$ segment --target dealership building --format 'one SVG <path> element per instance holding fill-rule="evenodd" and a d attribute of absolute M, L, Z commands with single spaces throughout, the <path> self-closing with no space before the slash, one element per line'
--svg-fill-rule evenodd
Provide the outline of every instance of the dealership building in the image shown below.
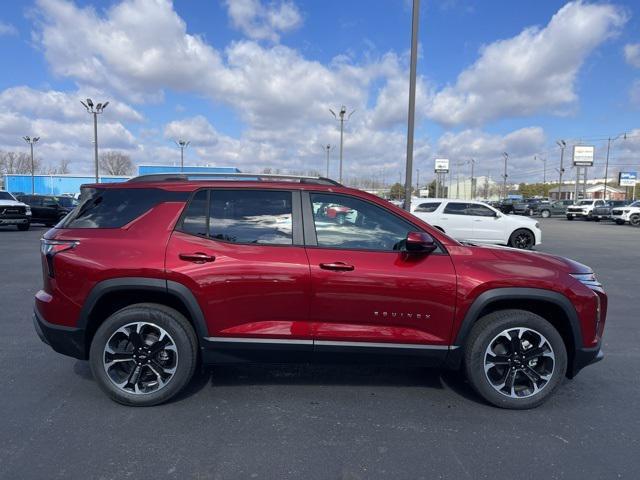
<path fill-rule="evenodd" d="M 95 176 L 70 174 L 34 175 L 33 177 L 29 174 L 5 174 L 4 179 L 4 189 L 10 192 L 18 194 L 27 194 L 32 193 L 46 195 L 74 194 L 80 192 L 80 186 L 84 184 L 95 183 Z M 138 165 L 138 175 L 165 173 L 214 173 L 240 173 L 239 169 L 232 167 L 198 166 L 184 166 L 182 170 L 180 166 L 153 165 Z M 99 183 L 110 183 L 127 181 L 131 176 L 113 176 L 105 175 L 99 177 Z"/>

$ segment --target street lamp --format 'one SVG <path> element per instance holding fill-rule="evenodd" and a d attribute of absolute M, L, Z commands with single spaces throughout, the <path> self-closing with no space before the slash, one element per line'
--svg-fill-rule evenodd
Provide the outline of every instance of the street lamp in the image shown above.
<path fill-rule="evenodd" d="M 97 115 L 103 113 L 104 109 L 108 106 L 109 102 L 101 103 L 97 103 L 94 107 L 94 104 L 90 98 L 86 98 L 86 103 L 82 101 L 80 103 L 84 106 L 88 113 L 93 115 L 94 125 L 94 145 L 95 167 L 95 179 L 97 184 L 99 181 L 99 171 L 98 148 L 97 120 Z"/>
<path fill-rule="evenodd" d="M 475 183 L 474 175 L 475 161 L 476 160 L 472 158 L 468 161 L 471 165 L 471 173 L 470 188 L 470 192 L 471 200 L 475 200 L 475 190 L 476 192 L 474 181 Z"/>
<path fill-rule="evenodd" d="M 508 153 L 504 152 L 503 151 L 504 163 L 503 186 L 503 198 L 506 198 L 507 194 L 507 180 L 508 176 L 507 171 L 507 166 L 509 155 Z"/>
<path fill-rule="evenodd" d="M 609 137 L 608 139 L 606 159 L 605 168 L 604 185 L 604 189 L 603 198 L 606 202 L 607 198 L 607 190 L 608 174 L 609 158 L 611 143 L 614 142 L 622 136 L 625 141 L 627 137 L 626 133 L 622 133 L 613 138 Z"/>
<path fill-rule="evenodd" d="M 330 109 L 329 110 L 336 120 L 340 120 L 340 151 L 339 174 L 339 182 L 342 183 L 343 167 L 343 136 L 345 117 L 347 111 L 345 106 L 343 104 L 337 116 L 334 111 Z M 355 111 L 355 110 L 348 114 L 346 121 L 348 121 Z"/>
<path fill-rule="evenodd" d="M 559 141 L 555 141 L 560 148 L 561 152 L 560 160 L 559 177 L 559 185 L 558 200 L 562 200 L 562 179 L 564 171 L 563 163 L 564 151 L 566 147 L 566 142 L 563 140 L 557 140 Z"/>
<path fill-rule="evenodd" d="M 543 184 L 546 184 L 546 172 L 547 158 L 545 157 L 540 159 L 543 163 Z M 534 161 L 538 160 L 536 155 L 534 155 Z"/>
<path fill-rule="evenodd" d="M 330 162 L 330 151 L 334 149 L 336 147 L 329 144 L 325 145 L 322 145 L 322 149 L 326 152 L 326 178 L 329 178 Z"/>
<path fill-rule="evenodd" d="M 26 136 L 22 138 L 30 145 L 31 161 L 31 172 L 32 194 L 35 194 L 35 176 L 34 178 L 35 173 L 34 152 L 34 145 L 39 141 L 40 137 L 34 137 Z"/>
<path fill-rule="evenodd" d="M 190 141 L 186 141 L 181 139 L 180 140 L 174 141 L 179 148 L 180 148 L 181 154 L 181 163 L 180 172 L 183 172 L 184 166 L 184 149 L 188 147 L 190 143 Z"/>

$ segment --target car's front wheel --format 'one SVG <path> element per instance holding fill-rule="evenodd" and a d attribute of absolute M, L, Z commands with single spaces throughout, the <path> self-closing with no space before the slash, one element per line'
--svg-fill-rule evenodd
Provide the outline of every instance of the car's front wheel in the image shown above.
<path fill-rule="evenodd" d="M 541 213 L 541 217 L 544 218 L 549 218 L 551 216 L 551 212 L 548 210 L 542 210 Z"/>
<path fill-rule="evenodd" d="M 163 305 L 147 303 L 128 306 L 114 313 L 101 324 L 92 341 L 90 351 L 90 364 L 92 372 L 102 390 L 112 399 L 123 404 L 133 406 L 151 406 L 165 402 L 181 391 L 190 380 L 194 372 L 197 360 L 197 341 L 194 331 L 185 317 L 175 310 Z"/>
<path fill-rule="evenodd" d="M 530 230 L 526 229 L 518 229 L 513 232 L 510 237 L 508 243 L 509 246 L 520 249 L 531 249 L 535 244 L 535 236 Z"/>
<path fill-rule="evenodd" d="M 618 225 L 624 225 L 625 223 L 625 221 L 623 220 L 616 219 L 615 222 Z"/>
<path fill-rule="evenodd" d="M 570 214 L 566 215 L 567 220 L 572 221 L 574 219 L 573 215 L 568 215 Z"/>
<path fill-rule="evenodd" d="M 631 216 L 629 220 L 630 225 L 634 226 L 635 227 L 640 227 L 640 214 L 635 214 Z"/>
<path fill-rule="evenodd" d="M 487 315 L 479 320 L 472 329 L 465 347 L 465 367 L 467 376 L 474 389 L 488 402 L 499 407 L 513 409 L 524 409 L 533 408 L 543 403 L 559 385 L 565 375 L 567 367 L 567 354 L 565 345 L 558 331 L 545 319 L 531 312 L 522 310 L 502 310 Z"/>

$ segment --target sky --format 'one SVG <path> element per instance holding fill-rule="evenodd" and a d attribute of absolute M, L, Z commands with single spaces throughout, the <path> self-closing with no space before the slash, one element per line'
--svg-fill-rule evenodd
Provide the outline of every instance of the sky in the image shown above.
<path fill-rule="evenodd" d="M 289 172 L 325 171 L 324 145 L 339 145 L 339 125 L 328 110 L 354 112 L 344 127 L 344 178 L 402 180 L 405 165 L 411 24 L 411 0 L 53 0 L 13 1 L 0 10 L 0 56 L 5 64 L 0 75 L 0 150 L 26 151 L 23 135 L 41 136 L 35 152 L 46 163 L 54 167 L 63 159 L 70 161 L 73 173 L 91 173 L 93 166 L 93 124 L 79 101 L 90 96 L 95 102 L 111 102 L 99 119 L 100 150 L 116 150 L 129 154 L 136 164 L 176 164 L 181 156 L 173 140 L 190 140 L 185 156 L 186 164 L 234 166 L 248 172 L 269 168 Z M 421 0 L 414 163 L 424 181 L 433 177 L 434 158 L 445 157 L 466 176 L 473 158 L 477 174 L 498 178 L 503 172 L 503 151 L 509 154 L 508 176 L 511 182 L 542 181 L 545 162 L 547 179 L 556 177 L 560 154 L 556 141 L 596 145 L 596 164 L 589 176 L 601 176 L 608 138 L 626 133 L 611 144 L 611 170 L 640 170 L 640 5 L 634 0 L 607 2 Z M 338 148 L 332 149 L 330 176 L 338 177 Z"/>

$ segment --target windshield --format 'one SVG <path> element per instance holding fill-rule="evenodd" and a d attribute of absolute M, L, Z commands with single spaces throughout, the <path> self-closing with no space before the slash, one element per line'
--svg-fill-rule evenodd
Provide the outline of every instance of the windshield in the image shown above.
<path fill-rule="evenodd" d="M 594 202 L 591 200 L 582 200 L 578 202 L 577 205 L 590 205 Z"/>
<path fill-rule="evenodd" d="M 640 201 L 636 201 L 632 203 L 628 206 L 633 207 L 640 207 Z"/>
<path fill-rule="evenodd" d="M 8 192 L 4 191 L 0 191 L 0 200 L 15 200 L 15 198 Z"/>
<path fill-rule="evenodd" d="M 78 205 L 78 201 L 75 199 L 71 197 L 57 197 L 58 202 L 61 206 L 71 208 L 73 208 Z"/>

